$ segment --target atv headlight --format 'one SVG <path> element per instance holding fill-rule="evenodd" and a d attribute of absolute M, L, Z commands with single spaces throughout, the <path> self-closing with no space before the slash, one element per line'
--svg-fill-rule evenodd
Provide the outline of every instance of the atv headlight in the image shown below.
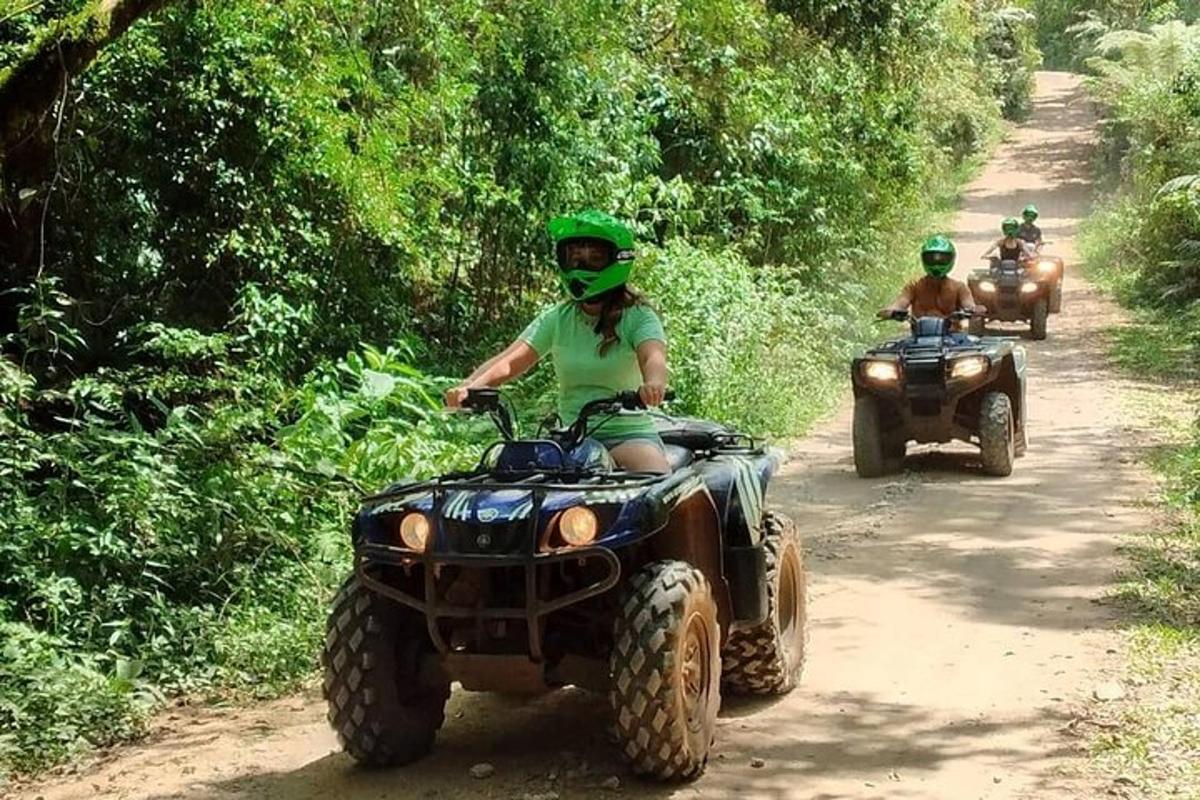
<path fill-rule="evenodd" d="M 598 533 L 599 527 L 597 515 L 591 509 L 580 506 L 575 506 L 563 512 L 558 521 L 558 531 L 561 538 L 567 545 L 576 547 L 589 544 L 595 540 Z"/>
<path fill-rule="evenodd" d="M 402 518 L 400 525 L 400 539 L 406 547 L 417 552 L 423 552 L 427 545 L 432 526 L 427 516 L 419 512 L 410 512 Z"/>
<path fill-rule="evenodd" d="M 1034 282 L 1024 282 L 1021 286 L 1021 292 L 1026 294 L 1036 292 L 1038 289 L 1038 284 Z"/>
<path fill-rule="evenodd" d="M 886 361 L 867 361 L 863 367 L 863 374 L 868 379 L 880 382 L 890 382 L 898 380 L 899 376 L 899 370 L 896 362 Z"/>
<path fill-rule="evenodd" d="M 1037 263 L 1038 272 L 1049 273 L 1054 271 L 1057 267 L 1056 261 L 1042 260 Z"/>
<path fill-rule="evenodd" d="M 962 379 L 975 377 L 986 371 L 989 365 L 988 358 L 981 356 L 972 356 L 954 360 L 951 370 L 951 377 L 957 379 Z"/>
<path fill-rule="evenodd" d="M 991 293 L 996 291 L 996 286 L 994 282 L 987 280 L 978 282 L 978 289 L 982 292 Z"/>

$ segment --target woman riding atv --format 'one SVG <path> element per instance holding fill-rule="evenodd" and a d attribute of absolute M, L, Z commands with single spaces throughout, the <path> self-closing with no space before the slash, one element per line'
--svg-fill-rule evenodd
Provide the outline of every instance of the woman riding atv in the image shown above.
<path fill-rule="evenodd" d="M 1000 261 L 1010 261 L 1025 262 L 1036 256 L 1036 251 L 1033 245 L 1019 237 L 1020 224 L 1016 218 L 1010 217 L 1003 220 L 1001 227 L 1003 237 L 995 242 L 981 257 L 985 258 L 998 251 Z"/>
<path fill-rule="evenodd" d="M 1043 244 L 1043 238 L 1041 229 L 1035 223 L 1039 215 L 1039 213 L 1035 205 L 1029 204 L 1023 210 L 1022 215 L 1023 221 L 1019 227 L 1017 235 L 1019 238 L 1035 247 L 1035 249 L 1040 249 Z"/>
<path fill-rule="evenodd" d="M 935 316 L 945 318 L 960 310 L 974 310 L 978 308 L 967 285 L 948 276 L 956 261 L 956 247 L 946 236 L 936 235 L 927 240 L 922 247 L 921 258 L 926 275 L 906 285 L 891 304 L 877 313 L 881 319 L 889 319 L 897 312 L 908 311 L 912 317 Z"/>
<path fill-rule="evenodd" d="M 552 358 L 558 382 L 558 408 L 563 424 L 572 423 L 585 403 L 635 389 L 647 408 L 662 404 L 667 384 L 666 338 L 658 315 L 626 283 L 632 270 L 634 237 L 630 229 L 610 215 L 591 209 L 571 215 L 552 219 L 547 227 L 555 246 L 561 284 L 570 298 L 541 312 L 513 343 L 480 366 L 464 382 L 446 392 L 445 403 L 454 409 L 461 406 L 469 389 L 496 387 L 522 375 L 548 354 Z M 649 414 L 619 414 L 598 426 L 593 436 L 609 449 L 615 462 L 625 470 L 668 473 L 669 469 L 662 441 Z"/>

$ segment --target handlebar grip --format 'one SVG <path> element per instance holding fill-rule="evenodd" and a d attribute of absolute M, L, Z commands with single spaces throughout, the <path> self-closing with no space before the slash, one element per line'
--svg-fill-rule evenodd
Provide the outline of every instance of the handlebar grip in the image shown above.
<path fill-rule="evenodd" d="M 490 411 L 499 407 L 500 393 L 498 389 L 468 389 L 467 394 L 462 403 L 463 409 L 482 412 Z"/>
<path fill-rule="evenodd" d="M 617 395 L 617 402 L 624 408 L 628 410 L 637 410 L 644 409 L 645 405 L 642 401 L 639 392 L 635 390 L 622 392 Z M 669 389 L 664 392 L 664 402 L 669 402 L 675 400 L 676 394 L 674 390 Z"/>

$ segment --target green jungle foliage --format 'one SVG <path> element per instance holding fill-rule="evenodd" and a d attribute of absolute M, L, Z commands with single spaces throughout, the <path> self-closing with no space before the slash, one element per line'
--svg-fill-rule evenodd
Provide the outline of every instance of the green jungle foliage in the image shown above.
<path fill-rule="evenodd" d="M 1200 352 L 1200 156 L 1200 24 L 1170 18 L 1128 30 L 1110 30 L 1097 38 L 1089 65 L 1094 98 L 1106 112 L 1099 160 L 1115 187 L 1086 226 L 1082 249 L 1090 271 L 1136 311 L 1134 321 L 1116 332 L 1114 356 L 1138 374 L 1194 389 Z M 1111 775 L 1123 775 L 1144 797 L 1195 796 L 1200 789 L 1200 766 L 1195 757 L 1195 743 L 1200 740 L 1200 719 L 1195 712 L 1200 689 L 1200 427 L 1200 420 L 1174 444 L 1157 452 L 1152 463 L 1165 478 L 1164 504 L 1177 524 L 1133 539 L 1127 550 L 1131 565 L 1120 596 L 1134 612 L 1130 668 L 1141 686 L 1137 702 L 1123 712 L 1120 725 L 1100 737 L 1096 747 L 1099 765 Z"/>
<path fill-rule="evenodd" d="M 637 281 L 666 319 L 679 407 L 766 434 L 795 434 L 833 398 L 848 352 L 870 332 L 860 320 L 913 269 L 922 220 L 992 137 L 1001 114 L 1025 107 L 1037 58 L 1025 13 L 988 0 L 802 2 L 735 0 L 414 3 L 403 0 L 215 0 L 172 4 L 133 27 L 74 82 L 58 116 L 52 176 L 45 186 L 11 187 L 18 205 L 38 222 L 12 250 L 0 378 L 0 771 L 36 769 L 81 747 L 135 735 L 146 711 L 168 694 L 233 688 L 258 693 L 282 691 L 313 672 L 327 598 L 347 568 L 346 522 L 358 489 L 471 463 L 487 431 L 441 414 L 439 395 L 454 377 L 510 338 L 555 291 L 544 220 L 562 211 L 595 205 L 633 222 L 641 239 Z M 9 0 L 0 6 L 0 82 L 53 22 L 89 3 Z M 515 390 L 530 413 L 547 408 L 545 369 Z"/>
<path fill-rule="evenodd" d="M 1058 69 L 1081 69 L 1087 57 L 1091 55 L 1096 41 L 1105 34 L 1112 31 L 1144 29 L 1154 24 L 1174 19 L 1191 22 L 1200 17 L 1200 3 L 1195 0 L 1033 0 L 1032 9 L 1037 19 L 1037 42 L 1048 66 Z"/>

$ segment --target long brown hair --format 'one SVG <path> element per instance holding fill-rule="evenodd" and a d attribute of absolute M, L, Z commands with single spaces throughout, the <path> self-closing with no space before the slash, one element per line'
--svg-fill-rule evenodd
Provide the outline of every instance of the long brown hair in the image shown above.
<path fill-rule="evenodd" d="M 625 310 L 630 307 L 644 303 L 644 299 L 640 294 L 624 285 L 614 288 L 594 298 L 602 303 L 593 331 L 602 338 L 598 346 L 598 353 L 603 357 L 620 339 L 616 329 Z"/>

